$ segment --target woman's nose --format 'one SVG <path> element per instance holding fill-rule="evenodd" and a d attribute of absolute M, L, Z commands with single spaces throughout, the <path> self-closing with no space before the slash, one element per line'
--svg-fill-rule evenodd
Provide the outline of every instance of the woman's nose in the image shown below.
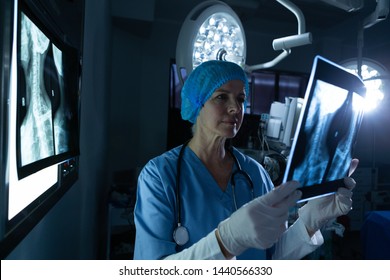
<path fill-rule="evenodd" d="M 234 99 L 230 100 L 229 105 L 229 112 L 233 112 L 235 113 L 241 111 L 243 107 L 242 103 L 237 100 L 232 100 Z"/>

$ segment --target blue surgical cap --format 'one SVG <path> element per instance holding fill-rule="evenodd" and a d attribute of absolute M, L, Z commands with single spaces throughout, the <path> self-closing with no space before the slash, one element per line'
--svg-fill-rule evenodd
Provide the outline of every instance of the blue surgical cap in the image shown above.
<path fill-rule="evenodd" d="M 244 83 L 246 95 L 249 95 L 249 87 L 246 75 L 243 69 L 235 63 L 226 61 L 215 60 L 204 62 L 195 68 L 187 78 L 181 92 L 181 115 L 183 120 L 187 120 L 194 124 L 198 115 L 202 107 L 215 91 L 217 89 L 227 82 L 233 80 L 240 80 Z M 244 109 L 246 106 L 246 101 L 244 104 Z"/>

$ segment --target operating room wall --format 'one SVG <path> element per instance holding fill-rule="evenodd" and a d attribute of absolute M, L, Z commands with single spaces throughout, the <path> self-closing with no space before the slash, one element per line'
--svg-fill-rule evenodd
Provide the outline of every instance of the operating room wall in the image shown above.
<path fill-rule="evenodd" d="M 113 25 L 112 58 L 111 109 L 109 133 L 109 173 L 120 170 L 136 168 L 140 168 L 151 158 L 166 150 L 169 85 L 169 68 L 171 59 L 175 56 L 176 41 L 180 26 L 178 23 L 161 22 L 150 27 L 149 35 L 138 35 L 133 32 L 133 26 L 127 26 Z"/>
<path fill-rule="evenodd" d="M 170 58 L 174 58 L 176 37 L 180 26 L 176 24 L 171 25 L 167 24 L 155 24 L 147 34 L 141 35 L 134 33 L 135 25 L 128 26 L 113 23 L 112 58 L 111 109 L 109 135 L 109 172 L 140 167 L 144 165 L 149 159 L 164 151 L 166 142 L 168 95 L 168 83 Z M 158 34 L 157 29 L 158 27 L 162 35 Z"/>

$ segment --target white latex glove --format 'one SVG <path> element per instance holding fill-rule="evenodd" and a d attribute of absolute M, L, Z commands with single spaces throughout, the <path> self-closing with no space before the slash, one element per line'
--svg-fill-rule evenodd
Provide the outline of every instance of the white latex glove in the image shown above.
<path fill-rule="evenodd" d="M 270 192 L 249 202 L 236 211 L 227 219 L 221 222 L 218 226 L 218 231 L 221 243 L 230 254 L 235 256 L 239 255 L 245 250 L 249 248 L 265 249 L 272 246 L 286 229 L 286 223 L 288 216 L 288 211 L 290 207 L 294 206 L 301 196 L 301 192 L 296 190 L 300 185 L 297 181 L 292 181 L 281 185 L 274 189 Z"/>
<path fill-rule="evenodd" d="M 329 221 L 338 217 L 342 215 L 346 215 L 352 208 L 352 189 L 356 186 L 356 182 L 350 177 L 344 177 L 344 186 L 340 187 L 335 194 L 316 199 L 310 200 L 302 207 L 298 210 L 299 216 L 302 220 L 306 227 L 309 233 L 312 234 L 318 230 L 323 226 Z M 353 159 L 350 167 L 348 176 L 351 176 L 357 167 L 359 162 L 357 159 Z"/>

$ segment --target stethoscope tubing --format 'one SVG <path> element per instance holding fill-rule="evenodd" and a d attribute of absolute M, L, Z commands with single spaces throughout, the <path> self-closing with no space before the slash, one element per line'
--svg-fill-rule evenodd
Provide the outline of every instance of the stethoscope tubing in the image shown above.
<path fill-rule="evenodd" d="M 182 246 L 186 244 L 189 239 L 189 235 L 188 231 L 186 227 L 182 225 L 181 220 L 181 209 L 180 188 L 181 164 L 185 149 L 189 142 L 190 141 L 186 141 L 182 146 L 180 150 L 177 162 L 176 185 L 176 206 L 177 222 L 177 226 L 173 233 L 173 238 L 177 245 Z M 235 176 L 239 174 L 243 175 L 249 183 L 250 191 L 251 189 L 252 199 L 254 199 L 254 187 L 253 182 L 251 178 L 247 172 L 243 171 L 240 164 L 238 160 L 234 154 L 232 149 L 228 149 L 234 160 L 236 167 L 237 165 L 237 170 L 233 172 L 231 177 L 231 181 L 233 196 L 233 201 L 236 211 L 238 208 L 235 192 Z"/>

